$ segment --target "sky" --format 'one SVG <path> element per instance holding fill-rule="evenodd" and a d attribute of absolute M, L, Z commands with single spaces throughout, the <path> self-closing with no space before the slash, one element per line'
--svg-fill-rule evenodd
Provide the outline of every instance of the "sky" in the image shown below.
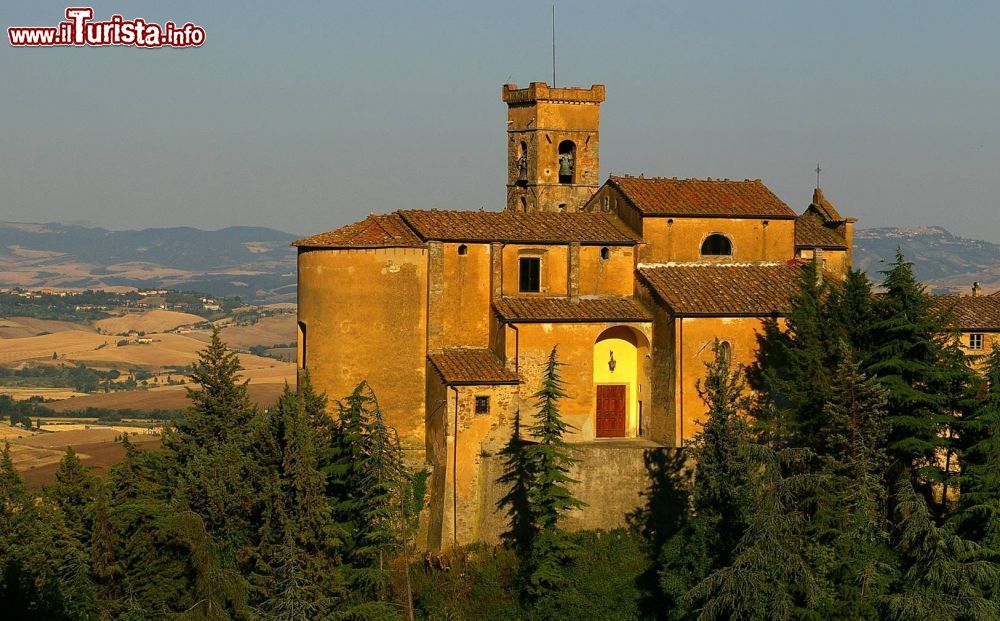
<path fill-rule="evenodd" d="M 0 42 L 0 220 L 77 223 L 111 228 L 265 226 L 303 234 L 332 229 L 368 215 L 403 208 L 502 209 L 505 198 L 505 109 L 500 97 L 501 84 L 551 80 L 550 2 L 355 2 L 93 1 L 96 20 L 116 13 L 153 22 L 192 22 L 206 29 L 206 43 L 198 49 L 18 48 Z M 613 172 L 678 177 L 759 178 L 799 213 L 809 204 L 819 162 L 824 192 L 843 214 L 859 217 L 861 226 L 942 226 L 957 234 L 1000 243 L 997 191 L 1000 157 L 1000 3 L 991 2 L 661 2 L 556 1 L 557 84 L 608 86 L 601 127 L 601 179 Z M 51 26 L 62 20 L 67 4 L 45 0 L 7 0 L 0 5 L 0 25 Z"/>

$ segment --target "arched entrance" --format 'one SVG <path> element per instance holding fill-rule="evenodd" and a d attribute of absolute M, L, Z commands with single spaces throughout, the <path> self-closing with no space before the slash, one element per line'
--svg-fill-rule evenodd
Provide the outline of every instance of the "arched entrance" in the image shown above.
<path fill-rule="evenodd" d="M 594 364 L 593 381 L 595 394 L 594 429 L 596 438 L 639 437 L 641 428 L 645 426 L 642 421 L 642 408 L 648 388 L 645 376 L 645 360 L 648 349 L 648 341 L 642 333 L 627 326 L 614 326 L 601 333 L 594 344 Z"/>

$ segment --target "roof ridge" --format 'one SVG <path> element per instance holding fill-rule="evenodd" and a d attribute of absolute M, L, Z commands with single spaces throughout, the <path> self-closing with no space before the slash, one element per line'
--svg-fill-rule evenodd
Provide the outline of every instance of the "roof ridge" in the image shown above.
<path fill-rule="evenodd" d="M 610 173 L 609 178 L 614 179 L 623 179 L 653 181 L 678 181 L 683 182 L 687 181 L 733 183 L 762 183 L 762 179 L 758 178 L 751 179 L 751 178 L 738 179 L 705 177 L 707 178 L 689 177 L 679 177 L 675 176 L 671 177 L 663 176 L 649 176 L 642 174 L 637 176 L 628 174 L 616 175 Z"/>

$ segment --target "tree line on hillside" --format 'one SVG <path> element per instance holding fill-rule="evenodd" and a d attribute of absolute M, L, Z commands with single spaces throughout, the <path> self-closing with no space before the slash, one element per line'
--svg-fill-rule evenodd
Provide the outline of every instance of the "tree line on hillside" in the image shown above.
<path fill-rule="evenodd" d="M 630 517 L 630 529 L 571 533 L 562 526 L 566 513 L 581 508 L 571 475 L 575 459 L 558 406 L 565 394 L 556 349 L 549 358 L 529 426 L 517 416 L 502 454 L 504 495 L 497 508 L 509 519 L 501 547 L 476 545 L 451 552 L 451 560 L 420 560 L 413 545 L 428 475 L 405 467 L 396 435 L 365 383 L 330 409 L 305 376 L 296 391 L 287 389 L 275 408 L 263 412 L 250 403 L 236 357 L 215 335 L 193 369 L 192 406 L 165 431 L 162 451 L 139 451 L 125 439 L 125 459 L 103 480 L 90 476 L 72 451 L 67 451 L 52 486 L 35 495 L 24 488 L 6 448 L 0 458 L 0 596 L 7 618 L 16 619 L 492 619 L 995 619 L 999 617 L 1000 489 L 1000 349 L 992 351 L 982 376 L 974 372 L 901 255 L 885 278 L 886 294 L 873 298 L 869 281 L 856 271 L 842 284 L 822 283 L 807 265 L 784 331 L 772 321 L 760 337 L 758 361 L 749 369 L 739 369 L 719 346 L 698 387 L 710 411 L 690 448 L 647 452 L 651 483 L 644 507 Z"/>

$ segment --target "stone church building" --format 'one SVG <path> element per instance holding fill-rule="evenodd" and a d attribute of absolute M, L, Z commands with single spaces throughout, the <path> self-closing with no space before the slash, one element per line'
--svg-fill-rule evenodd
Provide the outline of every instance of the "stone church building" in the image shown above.
<path fill-rule="evenodd" d="M 298 241 L 298 364 L 332 400 L 346 395 L 367 379 L 411 459 L 432 469 L 429 510 L 422 527 L 423 545 L 434 550 L 476 540 L 494 541 L 506 523 L 495 510 L 501 462 L 496 453 L 510 436 L 513 413 L 531 416 L 545 358 L 557 346 L 568 397 L 560 406 L 581 460 L 573 474 L 580 482 L 574 490 L 589 506 L 567 517 L 570 528 L 615 527 L 642 501 L 649 452 L 681 447 L 698 432 L 706 408 L 695 390 L 716 339 L 737 364 L 751 363 L 763 319 L 785 315 L 803 262 L 819 261 L 830 278 L 843 278 L 851 264 L 853 218 L 842 216 L 817 187 L 809 204 L 798 214 L 758 180 L 686 179 L 622 175 L 599 181 L 599 116 L 606 88 L 556 88 L 533 82 L 527 89 L 505 84 L 501 93 L 508 110 L 506 208 L 502 211 L 397 210 Z"/>

